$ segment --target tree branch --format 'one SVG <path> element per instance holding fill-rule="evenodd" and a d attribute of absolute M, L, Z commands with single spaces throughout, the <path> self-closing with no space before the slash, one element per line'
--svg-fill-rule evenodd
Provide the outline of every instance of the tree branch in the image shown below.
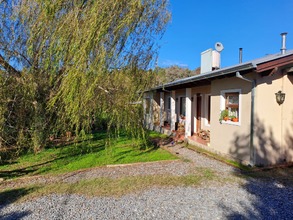
<path fill-rule="evenodd" d="M 10 74 L 16 78 L 19 78 L 21 75 L 21 73 L 14 68 L 0 55 L 0 66 L 1 66 Z"/>

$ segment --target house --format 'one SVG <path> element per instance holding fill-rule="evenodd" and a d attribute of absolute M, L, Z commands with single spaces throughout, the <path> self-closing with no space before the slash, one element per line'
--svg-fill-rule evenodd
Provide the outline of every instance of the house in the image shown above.
<path fill-rule="evenodd" d="M 185 117 L 185 141 L 203 147 L 211 151 L 226 155 L 252 166 L 265 166 L 293 162 L 293 50 L 286 51 L 284 42 L 280 53 L 266 56 L 262 58 L 224 68 L 213 68 L 213 61 L 201 65 L 210 65 L 208 72 L 203 71 L 201 74 L 171 82 L 146 91 L 144 95 L 145 124 L 147 128 L 169 134 L 176 129 L 181 115 Z M 201 136 L 202 132 L 205 134 L 209 133 L 209 139 Z M 210 50 L 202 53 L 202 59 L 208 52 L 213 56 Z M 221 117 L 226 111 L 228 114 L 228 118 Z"/>

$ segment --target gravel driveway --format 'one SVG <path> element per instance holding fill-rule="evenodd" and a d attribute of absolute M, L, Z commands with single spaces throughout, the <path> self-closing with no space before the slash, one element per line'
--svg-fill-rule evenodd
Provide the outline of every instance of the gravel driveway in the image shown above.
<path fill-rule="evenodd" d="M 112 219 L 222 219 L 293 219 L 293 186 L 284 185 L 276 180 L 262 181 L 251 178 L 237 183 L 228 183 L 224 185 L 215 186 L 211 185 L 202 185 L 199 187 L 180 187 L 161 189 L 155 188 L 139 193 L 126 195 L 118 198 L 112 197 L 102 197 L 88 198 L 84 196 L 76 195 L 53 195 L 47 196 L 23 203 L 13 203 L 0 206 L 0 219 Z M 115 178 L 122 176 L 161 174 L 186 175 L 193 167 L 203 167 L 216 170 L 221 175 L 232 175 L 239 172 L 238 170 L 222 163 L 211 159 L 190 150 L 177 145 L 169 149 L 174 153 L 191 162 L 183 162 L 182 160 L 120 166 L 106 167 L 87 170 L 60 177 L 56 179 L 45 180 L 41 178 L 36 178 L 32 181 L 41 182 L 49 182 L 58 181 L 75 182 L 81 179 L 87 179 L 101 177 L 105 176 Z M 5 187 L 9 187 L 9 183 L 5 183 Z"/>

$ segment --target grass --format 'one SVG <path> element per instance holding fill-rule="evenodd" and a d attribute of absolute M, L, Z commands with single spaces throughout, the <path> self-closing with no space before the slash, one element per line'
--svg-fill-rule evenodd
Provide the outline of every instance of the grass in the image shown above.
<path fill-rule="evenodd" d="M 9 179 L 24 176 L 28 176 L 44 174 L 59 174 L 83 169 L 112 164 L 124 164 L 142 162 L 147 162 L 165 160 L 173 160 L 178 158 L 166 151 L 151 145 L 145 148 L 141 140 L 130 139 L 123 135 L 116 140 L 112 140 L 111 145 L 106 148 L 107 135 L 103 132 L 101 132 L 96 134 L 88 136 L 88 140 L 79 143 L 71 144 L 66 146 L 54 147 L 48 148 L 37 154 L 29 154 L 22 156 L 11 164 L 7 164 L 0 167 L 0 178 Z M 160 135 L 155 133 L 151 133 L 151 138 L 160 137 Z"/>
<path fill-rule="evenodd" d="M 204 182 L 206 184 L 209 182 L 222 180 L 223 178 L 218 177 L 215 172 L 209 169 L 202 169 L 197 169 L 191 174 L 184 176 L 161 175 L 125 177 L 116 179 L 108 178 L 100 178 L 88 180 L 84 180 L 73 183 L 66 183 L 60 182 L 52 184 L 32 185 L 16 189 L 8 189 L 0 191 L 0 205 L 5 203 L 20 202 L 39 197 L 52 194 L 77 194 L 91 197 L 94 196 L 114 196 L 118 197 L 130 193 L 135 193 L 155 187 L 160 188 L 183 186 L 191 186 L 195 187 Z"/>
<path fill-rule="evenodd" d="M 240 169 L 244 171 L 250 171 L 253 169 L 240 163 L 236 161 L 232 160 L 220 155 L 209 151 L 199 147 L 192 145 L 187 145 L 186 147 L 199 153 L 203 154 L 207 156 L 225 163 L 229 165 Z"/>

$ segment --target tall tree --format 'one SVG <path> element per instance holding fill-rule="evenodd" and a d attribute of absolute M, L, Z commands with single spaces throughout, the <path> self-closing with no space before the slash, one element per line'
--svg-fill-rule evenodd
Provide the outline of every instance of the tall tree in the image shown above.
<path fill-rule="evenodd" d="M 141 130 L 140 115 L 141 110 L 138 106 L 131 104 L 139 100 L 142 91 L 148 86 L 152 79 L 149 69 L 157 48 L 156 41 L 162 34 L 170 16 L 167 8 L 168 0 L 20 0 L 0 0 L 0 29 L 0 71 L 1 94 L 6 94 L 0 97 L 0 148 L 6 148 L 10 146 L 21 148 L 25 146 L 31 148 L 36 152 L 45 144 L 49 135 L 62 133 L 66 130 L 74 130 L 77 134 L 81 131 L 88 129 L 94 116 L 98 121 L 107 120 L 107 126 L 109 130 L 123 127 L 131 133 L 138 135 Z"/>

